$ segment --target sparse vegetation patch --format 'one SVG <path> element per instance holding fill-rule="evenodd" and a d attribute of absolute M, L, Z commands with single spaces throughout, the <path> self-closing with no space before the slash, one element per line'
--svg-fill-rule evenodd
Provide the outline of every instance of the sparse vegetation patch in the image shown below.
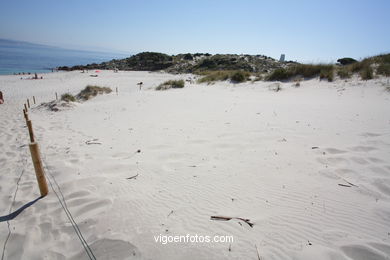
<path fill-rule="evenodd" d="M 172 88 L 184 88 L 185 84 L 184 80 L 170 80 L 163 83 L 156 87 L 156 90 L 166 90 Z"/>
<path fill-rule="evenodd" d="M 88 100 L 92 97 L 94 97 L 98 95 L 99 94 L 107 94 L 112 92 L 113 91 L 109 88 L 107 87 L 103 87 L 97 86 L 89 85 L 79 93 L 76 97 L 77 99 L 82 100 Z"/>
<path fill-rule="evenodd" d="M 328 79 L 328 81 L 333 81 L 334 66 L 332 65 L 319 64 L 315 65 L 309 64 L 298 64 L 285 68 L 277 69 L 270 73 L 267 78 L 268 81 L 283 81 L 291 79 L 297 77 L 302 77 L 308 79 L 320 76 L 320 79 Z"/>
<path fill-rule="evenodd" d="M 373 71 L 371 67 L 370 66 L 366 66 L 368 67 L 363 68 L 360 72 L 361 79 L 366 80 L 374 79 L 373 78 Z"/>
<path fill-rule="evenodd" d="M 64 93 L 66 94 L 61 95 L 61 100 L 67 102 L 75 102 L 76 100 L 76 99 L 73 95 L 69 93 Z"/>
<path fill-rule="evenodd" d="M 240 83 L 249 80 L 251 73 L 245 71 L 237 70 L 222 70 L 220 71 L 204 71 L 199 74 L 204 75 L 204 76 L 198 80 L 198 83 L 211 83 L 217 81 L 223 81 L 230 80 L 234 83 Z"/>

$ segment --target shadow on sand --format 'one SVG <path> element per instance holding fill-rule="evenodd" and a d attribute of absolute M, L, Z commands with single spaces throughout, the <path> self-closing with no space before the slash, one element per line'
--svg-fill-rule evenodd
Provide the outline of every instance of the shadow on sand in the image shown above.
<path fill-rule="evenodd" d="M 0 216 L 0 222 L 8 221 L 13 219 L 18 216 L 21 212 L 35 203 L 39 200 L 43 198 L 42 196 L 35 199 L 36 200 L 31 201 L 20 207 L 20 208 L 9 214 L 4 216 Z"/>

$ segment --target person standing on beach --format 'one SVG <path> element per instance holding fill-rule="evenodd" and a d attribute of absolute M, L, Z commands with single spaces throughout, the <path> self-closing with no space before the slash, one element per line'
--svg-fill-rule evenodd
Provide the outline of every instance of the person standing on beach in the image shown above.
<path fill-rule="evenodd" d="M 0 92 L 0 104 L 3 104 L 4 102 L 3 94 L 1 90 Z"/>

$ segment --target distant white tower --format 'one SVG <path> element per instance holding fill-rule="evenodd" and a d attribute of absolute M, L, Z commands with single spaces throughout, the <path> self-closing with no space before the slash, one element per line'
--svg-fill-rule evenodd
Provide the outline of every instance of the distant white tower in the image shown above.
<path fill-rule="evenodd" d="M 281 54 L 280 59 L 279 61 L 282 62 L 286 61 L 285 60 L 285 54 Z"/>

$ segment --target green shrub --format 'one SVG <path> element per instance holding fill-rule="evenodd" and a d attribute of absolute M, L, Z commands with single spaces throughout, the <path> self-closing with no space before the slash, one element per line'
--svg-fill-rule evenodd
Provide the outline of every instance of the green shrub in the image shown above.
<path fill-rule="evenodd" d="M 292 75 L 291 72 L 290 72 L 283 68 L 282 68 L 272 71 L 266 78 L 266 80 L 270 81 L 285 80 L 286 80 L 293 76 Z"/>
<path fill-rule="evenodd" d="M 217 67 L 217 63 L 213 60 L 208 58 L 203 60 L 199 63 L 198 68 L 201 69 L 206 70 L 215 69 Z"/>
<path fill-rule="evenodd" d="M 373 71 L 371 67 L 369 66 L 366 67 L 362 70 L 360 72 L 361 79 L 365 80 L 369 80 L 373 78 Z"/>
<path fill-rule="evenodd" d="M 75 102 L 76 100 L 76 99 L 73 95 L 69 93 L 64 93 L 66 94 L 61 95 L 61 100 L 67 102 Z"/>
<path fill-rule="evenodd" d="M 184 88 L 185 83 L 184 80 L 170 80 L 161 84 L 154 89 L 159 90 L 166 90 L 172 88 Z"/>
<path fill-rule="evenodd" d="M 192 55 L 193 54 L 188 53 L 186 54 L 185 54 L 183 58 L 186 60 L 193 60 L 194 59 Z"/>
<path fill-rule="evenodd" d="M 247 81 L 250 76 L 250 73 L 242 71 L 237 71 L 232 74 L 231 74 L 230 78 L 232 82 L 239 83 Z"/>
<path fill-rule="evenodd" d="M 105 87 L 96 86 L 89 85 L 79 93 L 76 97 L 79 99 L 83 100 L 87 100 L 99 94 L 108 93 L 112 92 L 111 88 Z"/>

